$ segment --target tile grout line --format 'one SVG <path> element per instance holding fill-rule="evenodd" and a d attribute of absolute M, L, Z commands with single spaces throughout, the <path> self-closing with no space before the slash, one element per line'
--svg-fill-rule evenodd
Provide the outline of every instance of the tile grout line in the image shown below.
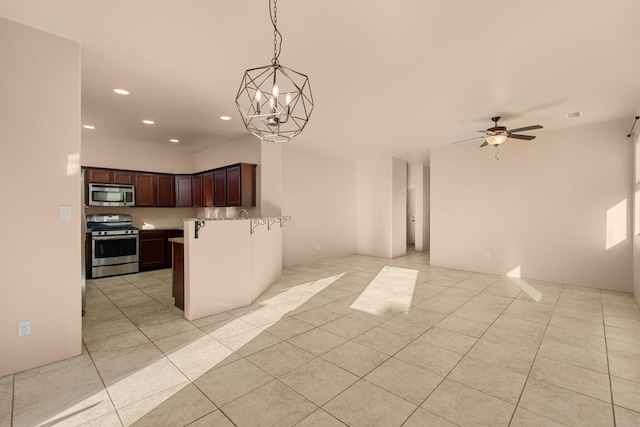
<path fill-rule="evenodd" d="M 561 284 L 561 288 L 550 315 L 545 325 L 545 329 L 539 344 L 536 350 L 535 354 L 528 371 L 525 382 L 520 393 L 516 404 L 515 409 L 509 422 L 510 425 L 513 421 L 513 418 L 517 410 L 520 406 L 520 402 L 524 393 L 527 384 L 531 376 L 531 372 L 536 361 L 538 357 L 539 352 L 545 337 L 550 323 L 553 316 L 556 310 L 558 302 L 565 286 Z M 562 423 L 563 422 L 550 418 L 545 415 L 536 413 L 539 415 L 551 420 Z M 535 413 L 537 412 L 531 411 Z"/>
<path fill-rule="evenodd" d="M 476 341 L 464 354 L 460 359 L 452 368 L 442 380 L 423 401 L 419 406 L 420 408 L 424 404 L 437 388 L 443 383 L 445 379 L 449 379 L 449 380 L 470 388 L 474 390 L 513 405 L 513 403 L 507 401 L 492 395 L 481 390 L 477 390 L 476 388 L 468 386 L 448 377 L 482 338 L 486 333 L 513 303 L 517 298 L 518 293 L 516 296 L 512 297 L 512 300 L 489 325 Z M 460 306 L 447 315 L 445 318 L 451 315 L 456 311 L 468 303 L 473 299 L 484 292 L 490 285 L 488 287 L 481 291 L 475 296 L 464 304 Z M 514 410 L 511 416 L 510 423 L 518 406 L 517 402 L 514 406 Z M 436 415 L 453 423 L 456 424 L 455 422 L 444 417 L 438 414 Z M 496 279 L 493 283 L 499 281 Z M 462 319 L 466 321 L 470 319 Z"/>
<path fill-rule="evenodd" d="M 86 350 L 95 370 L 98 375 L 106 393 L 108 395 L 117 417 L 122 426 L 126 425 L 125 424 L 115 404 L 107 386 L 102 375 L 99 370 L 91 353 L 85 342 L 84 337 L 82 337 L 82 345 Z M 99 287 L 93 284 L 94 288 L 96 288 L 115 308 L 119 309 L 106 295 Z"/>
<path fill-rule="evenodd" d="M 14 422 L 15 402 L 15 386 L 16 378 L 15 380 L 16 375 L 12 373 L 12 396 L 11 411 L 10 420 L 10 424 L 12 427 Z"/>
<path fill-rule="evenodd" d="M 585 397 L 597 400 L 606 404 L 611 404 L 613 409 L 613 400 L 610 402 L 604 401 L 598 398 L 558 385 L 549 382 L 541 379 L 537 381 L 543 382 L 570 392 L 578 394 Z M 604 373 L 588 368 L 568 362 L 562 361 L 561 362 L 580 368 L 605 375 Z M 608 363 L 608 349 L 606 346 L 606 338 L 605 340 L 605 351 L 607 351 L 607 365 Z M 546 418 L 551 419 L 545 415 L 529 410 L 535 413 Z M 550 324 L 548 324 L 545 329 L 545 336 L 548 329 Z M 535 356 L 534 363 L 538 356 L 537 351 Z M 555 312 L 556 307 L 555 305 L 552 314 Z M 549 358 L 551 360 L 555 360 L 557 359 Z M 556 420 L 552 419 L 553 421 L 560 422 Z M 563 289 L 565 285 L 561 285 Z M 559 329 L 568 330 L 563 328 Z M 527 382 L 529 378 L 528 375 Z M 549 322 L 550 323 L 551 316 Z M 609 377 L 610 382 L 610 374 Z M 544 341 L 544 335 L 543 338 Z"/>
<path fill-rule="evenodd" d="M 602 292 L 600 292 L 600 302 L 602 313 L 602 323 L 604 335 L 605 347 L 606 352 L 607 368 L 609 384 L 611 400 L 611 407 L 613 418 L 613 423 L 614 427 L 616 427 L 617 423 L 616 418 L 615 404 L 614 400 L 613 391 L 612 377 L 611 373 L 609 355 L 609 349 L 607 341 L 607 331 L 605 318 L 604 311 L 604 303 L 602 299 Z"/>
<path fill-rule="evenodd" d="M 158 347 L 156 343 L 141 330 L 139 326 L 134 323 L 127 314 L 122 311 L 120 307 L 115 304 L 104 292 L 103 294 L 115 308 L 119 310 L 136 329 L 145 336 L 149 343 L 153 344 L 156 349 L 162 354 L 164 358 L 180 372 L 185 377 L 187 381 L 195 387 L 213 404 L 216 409 L 208 414 L 204 414 L 202 418 L 218 410 L 233 424 L 236 425 L 216 403 L 212 401 L 210 397 L 199 387 Z M 149 295 L 142 289 L 138 288 L 135 284 L 125 279 L 126 282 L 135 287 L 146 295 L 158 302 L 157 300 Z M 208 336 L 211 336 L 199 327 L 195 326 L 189 320 L 188 322 Z M 223 343 L 212 337 L 211 338 L 235 353 L 232 349 L 226 347 Z M 120 414 L 112 400 L 112 403 L 120 420 Z M 163 390 L 146 397 L 154 396 L 167 390 Z M 129 406 L 136 403 L 145 398 L 132 402 L 127 406 Z M 162 338 L 166 338 L 180 334 L 178 333 Z M 105 389 L 108 394 L 108 390 L 105 385 Z M 125 423 L 121 420 L 123 427 Z M 190 422 L 196 421 L 195 419 Z M 96 370 L 99 372 L 96 366 Z M 100 376 L 103 383 L 102 377 Z M 96 286 L 101 292 L 101 290 Z M 167 310 L 171 312 L 168 308 Z M 90 353 L 88 349 L 86 350 Z M 109 395 L 111 399 L 110 393 Z"/>
<path fill-rule="evenodd" d="M 443 378 L 427 397 L 422 402 L 418 407 L 421 407 L 431 395 L 444 381 L 446 379 L 457 383 L 489 396 L 506 402 L 512 404 L 512 403 L 492 395 L 481 390 L 477 390 L 476 388 L 468 386 L 448 377 L 482 338 L 486 333 L 504 313 L 517 299 L 520 292 L 515 297 L 506 297 L 513 299 L 500 313 L 489 325 L 482 334 L 478 337 L 471 336 L 457 331 L 450 331 L 452 332 L 456 332 L 476 339 L 476 341 L 464 354 L 460 359 Z M 463 320 L 475 322 L 480 322 L 478 321 L 457 317 L 453 313 L 465 305 L 478 296 L 484 293 L 483 292 L 499 280 L 495 278 L 488 286 L 477 292 L 475 296 L 446 315 L 441 321 L 451 316 Z M 467 279 L 462 279 L 447 289 L 455 288 L 456 285 Z M 505 296 L 488 293 L 486 295 L 505 297 Z M 456 423 L 443 417 L 437 414 L 434 414 L 440 417 L 455 424 Z M 439 322 L 432 326 L 432 328 L 438 325 Z M 473 291 L 466 289 L 462 289 L 464 290 Z M 485 323 L 484 321 L 479 323 Z M 447 330 L 449 329 L 443 328 L 443 329 Z M 517 410 L 517 405 L 515 405 L 515 406 Z"/>

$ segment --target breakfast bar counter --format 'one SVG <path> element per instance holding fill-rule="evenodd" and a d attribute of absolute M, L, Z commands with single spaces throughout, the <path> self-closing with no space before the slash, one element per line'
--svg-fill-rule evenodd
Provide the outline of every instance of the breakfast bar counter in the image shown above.
<path fill-rule="evenodd" d="M 232 309 L 249 305 L 282 275 L 282 228 L 287 221 L 291 220 L 291 216 L 271 216 L 267 217 L 233 218 L 184 218 L 184 236 L 181 243 L 176 239 L 171 240 L 175 251 L 180 251 L 176 247 L 181 246 L 184 251 L 183 257 L 184 273 L 184 311 L 186 320 L 193 320 Z"/>

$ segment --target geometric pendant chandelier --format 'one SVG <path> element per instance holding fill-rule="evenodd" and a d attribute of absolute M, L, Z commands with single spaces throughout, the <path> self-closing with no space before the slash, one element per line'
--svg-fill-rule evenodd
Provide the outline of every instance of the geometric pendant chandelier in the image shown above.
<path fill-rule="evenodd" d="M 278 59 L 283 38 L 277 28 L 277 0 L 273 0 L 273 10 L 269 1 L 269 6 L 271 19 L 274 29 L 274 56 L 270 65 L 246 70 L 241 83 L 236 99 L 236 104 L 241 114 L 244 123 L 247 130 L 257 137 L 265 141 L 276 142 L 286 142 L 302 132 L 308 121 L 314 106 L 310 85 L 307 76 L 280 65 Z"/>

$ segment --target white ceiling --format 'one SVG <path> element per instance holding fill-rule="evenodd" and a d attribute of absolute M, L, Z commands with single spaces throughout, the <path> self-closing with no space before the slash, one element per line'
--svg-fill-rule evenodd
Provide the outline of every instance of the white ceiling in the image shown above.
<path fill-rule="evenodd" d="M 492 126 L 490 117 L 500 114 L 509 129 L 539 123 L 547 130 L 625 118 L 631 126 L 640 95 L 640 0 L 358 0 L 279 0 L 278 25 L 284 39 L 279 63 L 309 76 L 316 107 L 306 129 L 290 143 L 300 149 L 350 159 L 391 154 L 417 164 L 427 161 L 429 148 L 476 136 L 476 131 Z M 270 64 L 274 47 L 267 0 L 170 0 L 0 0 L 0 16 L 80 42 L 82 49 L 82 121 L 96 126 L 91 134 L 139 140 L 168 146 L 170 137 L 181 139 L 175 148 L 197 152 L 247 135 L 234 102 L 245 69 Z M 124 88 L 132 92 L 127 98 L 113 93 L 112 88 Z M 565 119 L 565 113 L 584 111 L 581 119 Z M 155 126 L 142 125 L 143 118 L 156 120 Z M 219 120 L 220 115 L 231 115 L 229 123 Z M 542 139 L 545 130 L 532 132 Z"/>

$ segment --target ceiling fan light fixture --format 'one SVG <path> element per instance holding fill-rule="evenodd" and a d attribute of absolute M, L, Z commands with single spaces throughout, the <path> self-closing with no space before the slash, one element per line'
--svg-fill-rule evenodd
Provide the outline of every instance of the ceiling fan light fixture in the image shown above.
<path fill-rule="evenodd" d="M 486 137 L 486 140 L 488 144 L 495 146 L 497 146 L 505 142 L 507 138 L 507 136 L 503 134 L 497 134 L 495 135 L 490 135 Z"/>
<path fill-rule="evenodd" d="M 286 142 L 302 132 L 308 121 L 314 105 L 308 77 L 305 75 L 280 65 L 278 59 L 283 38 L 277 28 L 277 0 L 269 0 L 271 19 L 274 29 L 274 55 L 270 65 L 246 70 L 236 97 L 236 103 L 245 126 L 248 131 L 262 140 L 272 142 Z"/>

